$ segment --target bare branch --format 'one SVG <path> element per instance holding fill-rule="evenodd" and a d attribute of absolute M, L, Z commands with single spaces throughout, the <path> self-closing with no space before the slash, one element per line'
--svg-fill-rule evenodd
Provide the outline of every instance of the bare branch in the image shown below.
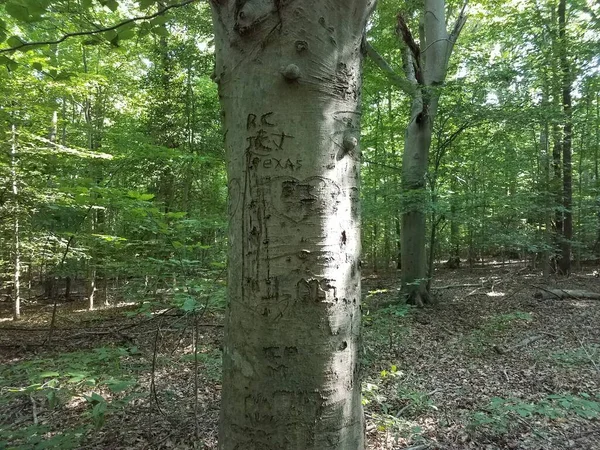
<path fill-rule="evenodd" d="M 468 5 L 468 0 L 465 0 L 465 3 L 463 5 L 455 23 L 452 31 L 449 36 L 449 41 L 450 43 L 448 51 L 448 60 L 453 50 L 453 48 L 466 22 L 467 18 L 466 9 Z"/>
<path fill-rule="evenodd" d="M 425 85 L 421 65 L 421 51 L 419 46 L 416 42 L 407 24 L 402 15 L 398 12 L 397 19 L 397 33 L 400 35 L 410 51 L 411 52 L 415 71 L 415 78 L 420 85 Z"/>
<path fill-rule="evenodd" d="M 365 47 L 367 54 L 371 59 L 382 71 L 393 84 L 409 96 L 413 96 L 416 91 L 413 83 L 404 77 L 398 74 L 376 50 L 365 40 Z"/>
<path fill-rule="evenodd" d="M 23 42 L 19 45 L 12 47 L 0 49 L 0 54 L 5 53 L 11 53 L 23 49 L 34 46 L 53 45 L 58 44 L 72 37 L 93 35 L 117 29 L 125 25 L 138 21 L 149 20 L 161 15 L 171 9 L 182 7 L 197 1 L 198 0 L 186 0 L 180 3 L 170 5 L 163 8 L 157 12 L 149 15 L 130 18 L 112 26 L 92 30 L 67 33 L 61 37 L 55 40 L 27 42 Z"/>

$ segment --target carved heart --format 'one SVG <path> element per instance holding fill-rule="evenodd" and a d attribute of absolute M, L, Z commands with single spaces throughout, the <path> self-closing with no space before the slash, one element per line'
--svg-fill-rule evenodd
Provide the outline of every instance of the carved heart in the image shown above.
<path fill-rule="evenodd" d="M 272 201 L 272 205 L 277 214 L 294 222 L 298 223 L 303 221 L 310 217 L 319 217 L 332 214 L 336 211 L 341 191 L 336 182 L 330 179 L 321 177 L 311 177 L 304 180 L 300 180 L 293 177 L 277 177 L 271 180 L 270 187 L 270 192 Z"/>

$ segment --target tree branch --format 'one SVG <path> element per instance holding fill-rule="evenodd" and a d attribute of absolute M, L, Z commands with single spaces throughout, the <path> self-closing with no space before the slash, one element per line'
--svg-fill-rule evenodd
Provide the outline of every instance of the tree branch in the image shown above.
<path fill-rule="evenodd" d="M 416 42 L 406 22 L 400 12 L 397 16 L 397 32 L 402 38 L 412 55 L 413 62 L 415 73 L 415 77 L 419 85 L 425 85 L 421 63 L 421 51 L 419 46 Z"/>
<path fill-rule="evenodd" d="M 149 15 L 130 18 L 112 26 L 92 30 L 67 33 L 55 40 L 27 42 L 23 42 L 19 45 L 12 47 L 0 49 L 0 54 L 5 53 L 11 53 L 28 47 L 37 46 L 58 44 L 72 37 L 93 35 L 117 29 L 125 25 L 138 21 L 145 20 L 149 20 L 161 15 L 171 9 L 182 7 L 197 1 L 198 0 L 186 0 L 180 3 L 170 5 L 163 8 L 157 12 Z"/>
<path fill-rule="evenodd" d="M 467 18 L 466 9 L 468 5 L 468 0 L 465 0 L 458 17 L 455 23 L 452 31 L 449 36 L 449 46 L 448 50 L 447 61 L 449 61 L 451 55 L 455 44 L 466 22 Z"/>
<path fill-rule="evenodd" d="M 365 40 L 365 47 L 367 54 L 371 59 L 382 71 L 393 84 L 409 96 L 414 96 L 416 91 L 414 85 L 409 80 L 404 77 L 399 75 L 375 49 Z"/>

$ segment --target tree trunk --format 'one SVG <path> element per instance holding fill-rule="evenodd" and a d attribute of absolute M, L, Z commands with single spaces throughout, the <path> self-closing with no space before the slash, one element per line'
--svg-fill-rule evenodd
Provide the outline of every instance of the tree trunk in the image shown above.
<path fill-rule="evenodd" d="M 93 267 L 89 270 L 88 279 L 88 286 L 87 290 L 88 302 L 88 307 L 89 311 L 94 310 L 95 306 L 96 281 L 96 276 L 97 272 L 95 267 Z"/>
<path fill-rule="evenodd" d="M 407 50 L 404 65 L 407 78 L 415 88 L 411 108 L 411 118 L 406 132 L 402 171 L 402 186 L 404 203 L 402 211 L 402 295 L 410 303 L 422 306 L 431 301 L 427 288 L 426 227 L 426 207 L 427 203 L 426 180 L 433 126 L 438 107 L 440 91 L 446 76 L 450 56 L 454 45 L 466 20 L 463 9 L 451 33 L 446 30 L 445 1 L 435 0 L 425 0 L 423 20 L 423 41 L 419 49 L 402 17 L 398 17 L 398 29 L 402 36 Z"/>
<path fill-rule="evenodd" d="M 13 257 L 14 261 L 13 274 L 13 286 L 12 290 L 13 298 L 13 319 L 16 321 L 21 319 L 21 259 L 20 236 L 20 225 L 19 218 L 20 212 L 18 195 L 19 196 L 18 172 L 17 167 L 17 136 L 16 127 L 13 122 L 11 129 L 11 172 L 12 182 L 13 204 Z"/>
<path fill-rule="evenodd" d="M 595 135 L 594 156 L 594 185 L 596 192 L 596 200 L 595 205 L 597 209 L 596 216 L 596 242 L 593 250 L 596 256 L 600 258 L 600 194 L 600 176 L 599 164 L 600 136 L 600 127 L 597 126 Z M 596 106 L 595 123 L 600 123 L 600 93 L 596 93 Z"/>
<path fill-rule="evenodd" d="M 223 355 L 223 384 L 219 446 L 220 450 L 327 450 L 362 450 L 365 445 L 359 374 L 360 288 L 359 146 L 361 45 L 368 12 L 374 2 L 367 0 L 306 0 L 302 2 L 259 0 L 250 1 L 213 0 L 216 54 L 215 76 L 223 110 L 228 172 L 230 228 L 229 233 L 229 299 Z"/>
<path fill-rule="evenodd" d="M 570 64 L 568 60 L 568 50 L 566 38 L 566 0 L 560 0 L 558 9 L 559 27 L 559 35 L 560 61 L 562 80 L 562 103 L 564 118 L 562 138 L 562 155 L 563 185 L 563 205 L 564 209 L 563 220 L 563 232 L 560 249 L 561 253 L 558 263 L 559 274 L 568 275 L 571 270 L 571 252 L 573 233 L 572 196 L 572 103 L 571 92 L 572 86 Z"/>
<path fill-rule="evenodd" d="M 65 297 L 64 295 L 65 301 L 70 301 L 71 299 L 71 293 L 72 279 L 69 275 L 65 277 Z"/>
<path fill-rule="evenodd" d="M 551 272 L 552 242 L 553 238 L 552 227 L 553 197 L 551 189 L 550 169 L 551 157 L 549 150 L 548 138 L 549 130 L 548 123 L 543 123 L 540 138 L 540 159 L 542 167 L 542 196 L 544 204 L 543 214 L 544 216 L 544 245 L 542 255 L 543 277 L 547 280 L 549 279 Z M 543 99 L 542 105 L 547 104 Z"/>

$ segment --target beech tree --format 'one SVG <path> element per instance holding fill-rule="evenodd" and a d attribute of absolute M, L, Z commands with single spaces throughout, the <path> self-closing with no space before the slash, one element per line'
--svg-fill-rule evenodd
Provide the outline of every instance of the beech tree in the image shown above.
<path fill-rule="evenodd" d="M 360 280 L 359 183 L 360 150 L 359 145 L 362 44 L 367 18 L 375 2 L 371 0 L 314 0 L 299 2 L 266 0 L 214 1 L 213 6 L 216 54 L 215 80 L 218 84 L 223 114 L 229 190 L 229 300 L 223 356 L 223 389 L 219 445 L 221 449 L 363 449 L 364 430 L 359 378 Z"/>
<path fill-rule="evenodd" d="M 426 230 L 427 199 L 426 180 L 434 121 L 437 113 L 439 100 L 448 69 L 449 61 L 455 44 L 466 21 L 466 2 L 462 8 L 451 30 L 447 31 L 446 16 L 446 2 L 442 0 L 425 0 L 422 18 L 420 22 L 420 43 L 416 40 L 402 14 L 397 15 L 397 32 L 403 44 L 403 61 L 404 77 L 396 73 L 390 66 L 373 48 L 369 47 L 370 56 L 397 86 L 411 97 L 410 120 L 406 130 L 404 151 L 402 161 L 402 188 L 403 194 L 401 250 L 402 284 L 403 296 L 411 303 L 421 306 L 431 300 L 427 289 Z"/>

